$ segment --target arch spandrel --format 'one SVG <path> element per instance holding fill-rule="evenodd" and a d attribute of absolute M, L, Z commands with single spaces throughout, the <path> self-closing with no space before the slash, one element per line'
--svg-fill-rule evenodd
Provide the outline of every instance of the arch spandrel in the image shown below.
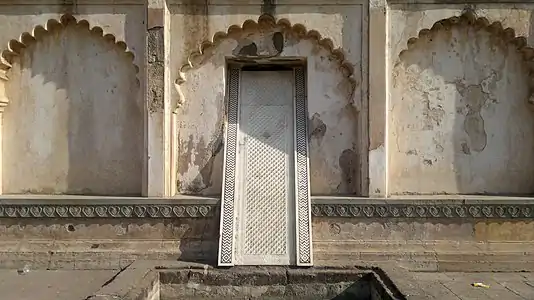
<path fill-rule="evenodd" d="M 272 16 L 268 14 L 262 14 L 257 21 L 249 19 L 244 21 L 242 25 L 233 25 L 229 26 L 226 32 L 220 31 L 215 33 L 210 40 L 204 41 L 198 45 L 198 50 L 194 51 L 187 56 L 186 63 L 180 67 L 177 78 L 174 82 L 178 96 L 174 104 L 174 111 L 175 113 L 186 100 L 181 87 L 187 80 L 187 73 L 202 66 L 210 57 L 214 55 L 218 47 L 229 41 L 237 42 L 237 46 L 232 50 L 232 57 L 236 58 L 259 59 L 275 59 L 278 57 L 283 57 L 283 48 L 289 39 L 296 41 L 307 40 L 313 41 L 315 44 L 328 52 L 330 57 L 337 62 L 342 73 L 351 83 L 354 88 L 357 84 L 357 79 L 355 78 L 354 65 L 348 61 L 342 48 L 336 48 L 332 40 L 328 38 L 323 38 L 321 34 L 316 30 L 309 30 L 302 24 L 292 24 L 288 19 L 281 19 L 277 20 Z M 246 45 L 246 40 L 253 40 L 248 37 L 253 35 L 267 35 L 271 38 L 272 42 L 262 45 L 252 42 Z M 353 99 L 349 99 L 356 107 L 359 111 L 359 104 Z"/>
<path fill-rule="evenodd" d="M 396 64 L 401 62 L 404 55 L 416 48 L 418 44 L 431 39 L 440 32 L 454 28 L 454 27 L 469 26 L 477 30 L 484 30 L 490 33 L 491 36 L 500 40 L 507 45 L 515 49 L 521 56 L 521 58 L 528 69 L 529 96 L 527 102 L 530 105 L 534 105 L 534 49 L 528 45 L 526 37 L 522 36 L 517 36 L 513 28 L 504 28 L 500 21 L 490 22 L 486 17 L 478 17 L 471 11 L 466 11 L 459 16 L 455 16 L 435 22 L 431 28 L 426 28 L 419 31 L 417 37 L 412 37 L 408 39 L 406 48 L 399 53 L 399 59 Z"/>
<path fill-rule="evenodd" d="M 0 54 L 0 76 L 5 80 L 9 80 L 9 71 L 11 68 L 15 57 L 21 55 L 25 48 L 27 48 L 40 40 L 52 32 L 59 30 L 63 30 L 68 26 L 75 26 L 86 30 L 115 45 L 132 63 L 135 69 L 137 75 L 139 71 L 139 67 L 134 62 L 135 56 L 124 41 L 117 41 L 115 35 L 109 33 L 105 33 L 101 27 L 97 26 L 91 27 L 90 23 L 86 20 L 78 20 L 73 16 L 69 14 L 64 14 L 58 19 L 49 19 L 44 26 L 40 25 L 33 28 L 31 32 L 23 32 L 18 39 L 13 39 L 9 41 L 7 46 Z"/>

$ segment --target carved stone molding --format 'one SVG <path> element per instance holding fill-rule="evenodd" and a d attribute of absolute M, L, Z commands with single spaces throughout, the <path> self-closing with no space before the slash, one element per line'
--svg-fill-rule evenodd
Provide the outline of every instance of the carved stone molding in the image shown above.
<path fill-rule="evenodd" d="M 277 20 L 272 16 L 268 14 L 262 14 L 257 21 L 249 19 L 245 21 L 241 26 L 236 24 L 229 27 L 226 32 L 221 31 L 215 33 L 211 39 L 203 42 L 198 46 L 198 50 L 193 52 L 188 55 L 186 63 L 181 67 L 178 73 L 178 78 L 174 81 L 178 96 L 178 99 L 173 103 L 174 107 L 174 112 L 184 103 L 185 97 L 181 88 L 181 85 L 186 82 L 186 73 L 191 70 L 200 67 L 209 52 L 217 47 L 224 41 L 228 39 L 237 39 L 244 33 L 254 31 L 260 28 L 265 29 L 276 29 L 283 33 L 291 31 L 298 40 L 313 40 L 320 46 L 326 50 L 331 54 L 332 58 L 339 62 L 341 71 L 351 82 L 355 83 L 354 74 L 354 66 L 349 62 L 346 59 L 343 49 L 335 47 L 332 40 L 328 38 L 323 38 L 319 32 L 315 30 L 309 30 L 302 24 L 296 24 L 292 25 L 290 21 L 286 19 L 281 19 Z M 255 57 L 261 59 L 269 59 L 273 56 L 260 56 Z"/>
<path fill-rule="evenodd" d="M 175 204 L 169 205 L 133 205 L 124 204 L 118 205 L 48 205 L 44 204 L 22 205 L 6 205 L 0 204 L 0 218 L 202 218 L 215 216 L 214 211 L 219 206 L 209 205 L 201 205 L 187 204 L 179 205 Z"/>
<path fill-rule="evenodd" d="M 108 33 L 104 33 L 103 28 L 96 26 L 92 28 L 87 20 L 82 20 L 78 21 L 75 17 L 69 14 L 63 14 L 59 20 L 51 19 L 47 21 L 44 27 L 40 25 L 36 26 L 31 32 L 23 32 L 17 41 L 17 39 L 13 39 L 8 42 L 7 49 L 3 50 L 0 54 L 0 77 L 4 77 L 7 78 L 7 71 L 12 67 L 13 59 L 21 54 L 25 48 L 47 36 L 51 32 L 57 30 L 62 30 L 69 26 L 74 26 L 85 29 L 93 34 L 95 34 L 107 41 L 112 43 L 126 55 L 132 63 L 135 69 L 137 75 L 139 71 L 139 67 L 133 63 L 134 61 L 134 55 L 127 46 L 124 41 L 117 41 L 115 35 Z"/>
<path fill-rule="evenodd" d="M 483 197 L 460 199 L 453 197 L 439 200 L 433 199 L 386 199 L 331 197 L 312 197 L 311 217 L 376 218 L 390 219 L 394 218 L 435 219 L 453 218 L 462 219 L 534 219 L 534 198 L 521 199 L 504 197 L 496 200 L 491 200 Z M 205 218 L 218 217 L 220 202 L 217 198 L 200 198 L 190 197 L 184 199 L 136 198 L 117 199 L 113 197 L 90 197 L 74 198 L 59 196 L 42 197 L 38 201 L 21 196 L 17 198 L 3 196 L 0 200 L 0 218 L 156 218 Z"/>
<path fill-rule="evenodd" d="M 408 51 L 415 48 L 419 41 L 431 39 L 439 32 L 456 27 L 466 26 L 470 26 L 478 30 L 484 30 L 501 39 L 507 44 L 514 48 L 522 57 L 529 72 L 529 93 L 528 104 L 534 105 L 534 49 L 527 46 L 527 41 L 526 37 L 520 36 L 516 36 L 514 28 L 503 28 L 502 23 L 498 21 L 491 23 L 484 17 L 478 17 L 470 10 L 465 12 L 460 16 L 455 16 L 437 21 L 430 29 L 423 29 L 419 31 L 418 36 L 408 39 L 407 44 L 407 49 L 403 50 L 399 53 L 400 59 Z"/>
<path fill-rule="evenodd" d="M 345 204 L 312 204 L 312 217 L 336 217 L 359 218 L 461 218 L 513 218 L 534 219 L 534 204 L 510 204 L 472 205 L 468 204 L 458 205 L 434 204 L 421 204 L 417 205 L 407 204 L 368 204 L 357 205 Z"/>

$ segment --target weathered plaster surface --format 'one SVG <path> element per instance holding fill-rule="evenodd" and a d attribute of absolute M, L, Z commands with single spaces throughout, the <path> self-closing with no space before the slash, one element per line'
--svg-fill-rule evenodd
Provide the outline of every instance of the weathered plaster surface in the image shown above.
<path fill-rule="evenodd" d="M 531 175 L 534 159 L 531 149 L 534 145 L 532 130 L 534 123 L 534 113 L 528 108 L 529 88 L 529 71 L 521 53 L 505 41 L 501 33 L 470 25 L 457 25 L 438 30 L 423 38 L 419 38 L 409 49 L 400 54 L 406 47 L 407 38 L 415 37 L 422 28 L 431 28 L 434 22 L 460 14 L 456 9 L 425 10 L 419 5 L 417 10 L 390 10 L 391 81 L 391 90 L 389 102 L 389 164 L 388 168 L 389 194 L 413 193 L 420 194 L 451 193 L 470 194 L 474 193 L 521 194 L 533 192 L 534 180 Z M 521 24 L 530 24 L 527 13 L 502 8 L 481 10 L 478 16 L 485 16 L 491 21 L 503 21 L 504 27 L 513 18 L 522 18 Z M 524 34 L 525 25 L 517 27 L 516 35 Z"/>
<path fill-rule="evenodd" d="M 3 135 L 3 183 L 4 193 L 32 193 L 49 194 L 64 193 L 77 194 L 136 195 L 141 193 L 143 132 L 143 120 L 140 83 L 137 77 L 137 68 L 127 54 L 114 43 L 106 40 L 100 35 L 91 32 L 82 26 L 69 25 L 63 29 L 59 28 L 47 33 L 22 51 L 21 55 L 13 60 L 13 66 L 8 73 L 9 80 L 6 84 L 6 94 L 11 103 L 4 112 Z"/>
<path fill-rule="evenodd" d="M 318 218 L 313 220 L 313 232 L 314 240 L 319 241 L 341 242 L 348 241 L 388 241 L 392 242 L 421 241 L 469 241 L 473 242 L 502 241 L 534 241 L 532 230 L 534 226 L 534 221 L 512 221 L 500 222 L 492 220 L 488 221 L 472 221 L 456 222 L 451 220 L 435 221 L 427 221 L 421 220 L 415 221 L 401 220 L 403 219 L 386 221 L 380 220 L 344 220 L 340 218 Z"/>
<path fill-rule="evenodd" d="M 357 17 L 348 21 L 347 15 L 356 16 L 362 15 L 359 6 L 345 8 L 344 14 L 334 14 L 335 9 L 329 7 L 329 12 L 318 11 L 310 14 L 283 14 L 284 6 L 276 11 L 293 24 L 301 22 L 305 25 L 320 32 L 323 37 L 332 39 L 333 46 L 347 45 L 347 60 L 355 66 L 354 80 L 349 80 L 335 57 L 325 48 L 312 39 L 301 39 L 297 32 L 268 27 L 249 30 L 226 39 L 214 49 L 209 49 L 209 55 L 204 55 L 191 63 L 195 68 L 187 72 L 187 81 L 180 84 L 181 95 L 177 91 L 171 97 L 183 99 L 177 113 L 177 129 L 178 148 L 177 177 L 179 193 L 210 195 L 219 194 L 221 190 L 226 57 L 246 55 L 273 55 L 292 57 L 302 57 L 307 59 L 309 116 L 310 120 L 310 152 L 311 184 L 312 194 L 338 194 L 359 193 L 360 145 L 357 128 L 358 114 L 354 103 L 359 103 L 361 99 L 360 34 L 361 22 Z M 177 78 L 177 72 L 191 52 L 197 51 L 202 39 L 208 40 L 218 31 L 225 31 L 232 25 L 241 24 L 248 19 L 257 20 L 260 12 L 260 7 L 240 7 L 211 6 L 194 8 L 198 10 L 196 15 L 183 15 L 191 12 L 171 7 L 171 53 L 182 54 L 171 58 L 171 76 Z M 354 24 L 354 31 L 350 38 L 346 38 L 347 26 Z M 272 41 L 278 38 L 283 38 L 282 45 Z"/>

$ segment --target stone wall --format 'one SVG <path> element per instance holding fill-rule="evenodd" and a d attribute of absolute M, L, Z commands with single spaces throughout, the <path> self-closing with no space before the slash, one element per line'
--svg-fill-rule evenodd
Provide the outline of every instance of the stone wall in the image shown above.
<path fill-rule="evenodd" d="M 410 269 L 430 271 L 484 270 L 488 271 L 509 270 L 533 270 L 534 241 L 533 226 L 534 206 L 531 201 L 518 199 L 492 199 L 474 198 L 435 200 L 413 198 L 387 201 L 378 199 L 343 199 L 330 197 L 312 199 L 313 256 L 316 265 L 350 265 L 397 260 Z M 0 268 L 19 268 L 28 263 L 33 268 L 64 269 L 122 269 L 136 259 L 162 260 L 176 260 L 215 263 L 217 256 L 219 229 L 219 204 L 217 199 L 184 198 L 180 199 L 159 199 L 76 197 L 59 196 L 42 199 L 19 196 L 1 200 L 0 210 Z"/>
<path fill-rule="evenodd" d="M 2 0 L 0 4 L 0 42 L 4 45 L 1 52 L 0 83 L 2 193 L 137 195 L 116 206 L 117 197 L 75 199 L 68 205 L 49 195 L 38 199 L 47 202 L 25 204 L 24 197 L 2 196 L 0 207 L 0 264 L 43 257 L 42 264 L 67 264 L 74 268 L 98 262 L 109 264 L 111 255 L 119 267 L 137 257 L 214 260 L 218 240 L 218 215 L 211 215 L 198 196 L 185 200 L 177 194 L 216 195 L 220 194 L 223 139 L 220 132 L 224 121 L 225 64 L 238 54 L 250 52 L 252 42 L 261 53 L 300 58 L 306 62 L 309 106 L 311 182 L 313 196 L 349 194 L 348 198 L 325 198 L 312 206 L 316 260 L 325 263 L 354 259 L 388 259 L 402 247 L 410 259 L 417 256 L 435 260 L 439 251 L 455 262 L 468 251 L 514 252 L 514 259 L 530 251 L 517 245 L 532 245 L 532 198 L 511 198 L 509 194 L 532 194 L 533 140 L 532 131 L 532 36 L 533 5 L 516 1 L 473 0 L 470 5 L 456 0 L 352 0 L 232 1 L 228 0 L 194 1 L 82 0 L 59 4 L 54 0 L 21 0 L 15 4 Z M 470 202 L 458 195 L 401 198 L 398 194 L 485 194 Z M 487 194 L 500 194 L 500 198 L 490 198 Z"/>

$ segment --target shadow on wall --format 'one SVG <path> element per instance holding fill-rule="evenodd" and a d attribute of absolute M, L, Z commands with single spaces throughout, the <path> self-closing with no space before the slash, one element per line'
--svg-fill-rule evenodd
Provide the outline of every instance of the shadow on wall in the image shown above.
<path fill-rule="evenodd" d="M 27 39 L 26 48 L 20 51 L 20 55 L 13 58 L 6 90 L 10 103 L 4 114 L 3 135 L 3 175 L 4 193 L 115 195 L 140 195 L 142 186 L 143 111 L 140 99 L 140 84 L 136 75 L 139 70 L 132 62 L 133 57 L 124 51 L 125 44 L 116 43 L 113 36 L 102 37 L 102 33 L 97 30 L 90 31 L 88 22 L 78 22 L 69 15 L 61 19 L 63 24 L 57 23 L 46 31 L 41 30 L 35 31 L 35 39 Z"/>
<path fill-rule="evenodd" d="M 53 264 L 53 261 L 64 259 L 64 256 L 55 256 L 53 252 L 70 251 L 81 251 L 86 253 L 108 251 L 103 261 L 95 257 L 91 260 L 85 261 L 76 259 L 76 265 L 95 266 L 106 262 L 109 268 L 110 260 L 123 261 L 139 259 L 159 260 L 175 260 L 215 264 L 217 259 L 219 224 L 218 217 L 198 218 L 157 218 L 144 217 L 140 218 L 6 218 L 0 219 L 0 244 L 10 244 L 14 242 L 20 242 L 21 238 L 28 242 L 28 250 L 34 246 L 41 247 L 41 241 L 46 240 L 50 242 L 58 240 L 63 241 L 58 249 L 53 246 L 47 249 L 50 257 L 46 259 L 31 261 L 32 268 L 45 268 L 54 266 L 41 264 Z M 215 216 L 220 215 L 215 211 Z"/>
<path fill-rule="evenodd" d="M 430 30 L 422 30 L 417 38 L 409 39 L 408 50 L 402 51 L 393 70 L 393 91 L 391 101 L 390 137 L 392 148 L 390 155 L 391 193 L 396 194 L 512 194 L 517 195 L 532 194 L 534 190 L 534 177 L 531 172 L 534 167 L 534 112 L 530 111 L 528 101 L 530 97 L 528 60 L 534 56 L 534 50 L 525 47 L 526 39 L 516 38 L 512 29 L 504 30 L 499 22 L 490 24 L 485 18 L 477 18 L 468 11 L 460 17 L 455 17 L 437 22 Z"/>

